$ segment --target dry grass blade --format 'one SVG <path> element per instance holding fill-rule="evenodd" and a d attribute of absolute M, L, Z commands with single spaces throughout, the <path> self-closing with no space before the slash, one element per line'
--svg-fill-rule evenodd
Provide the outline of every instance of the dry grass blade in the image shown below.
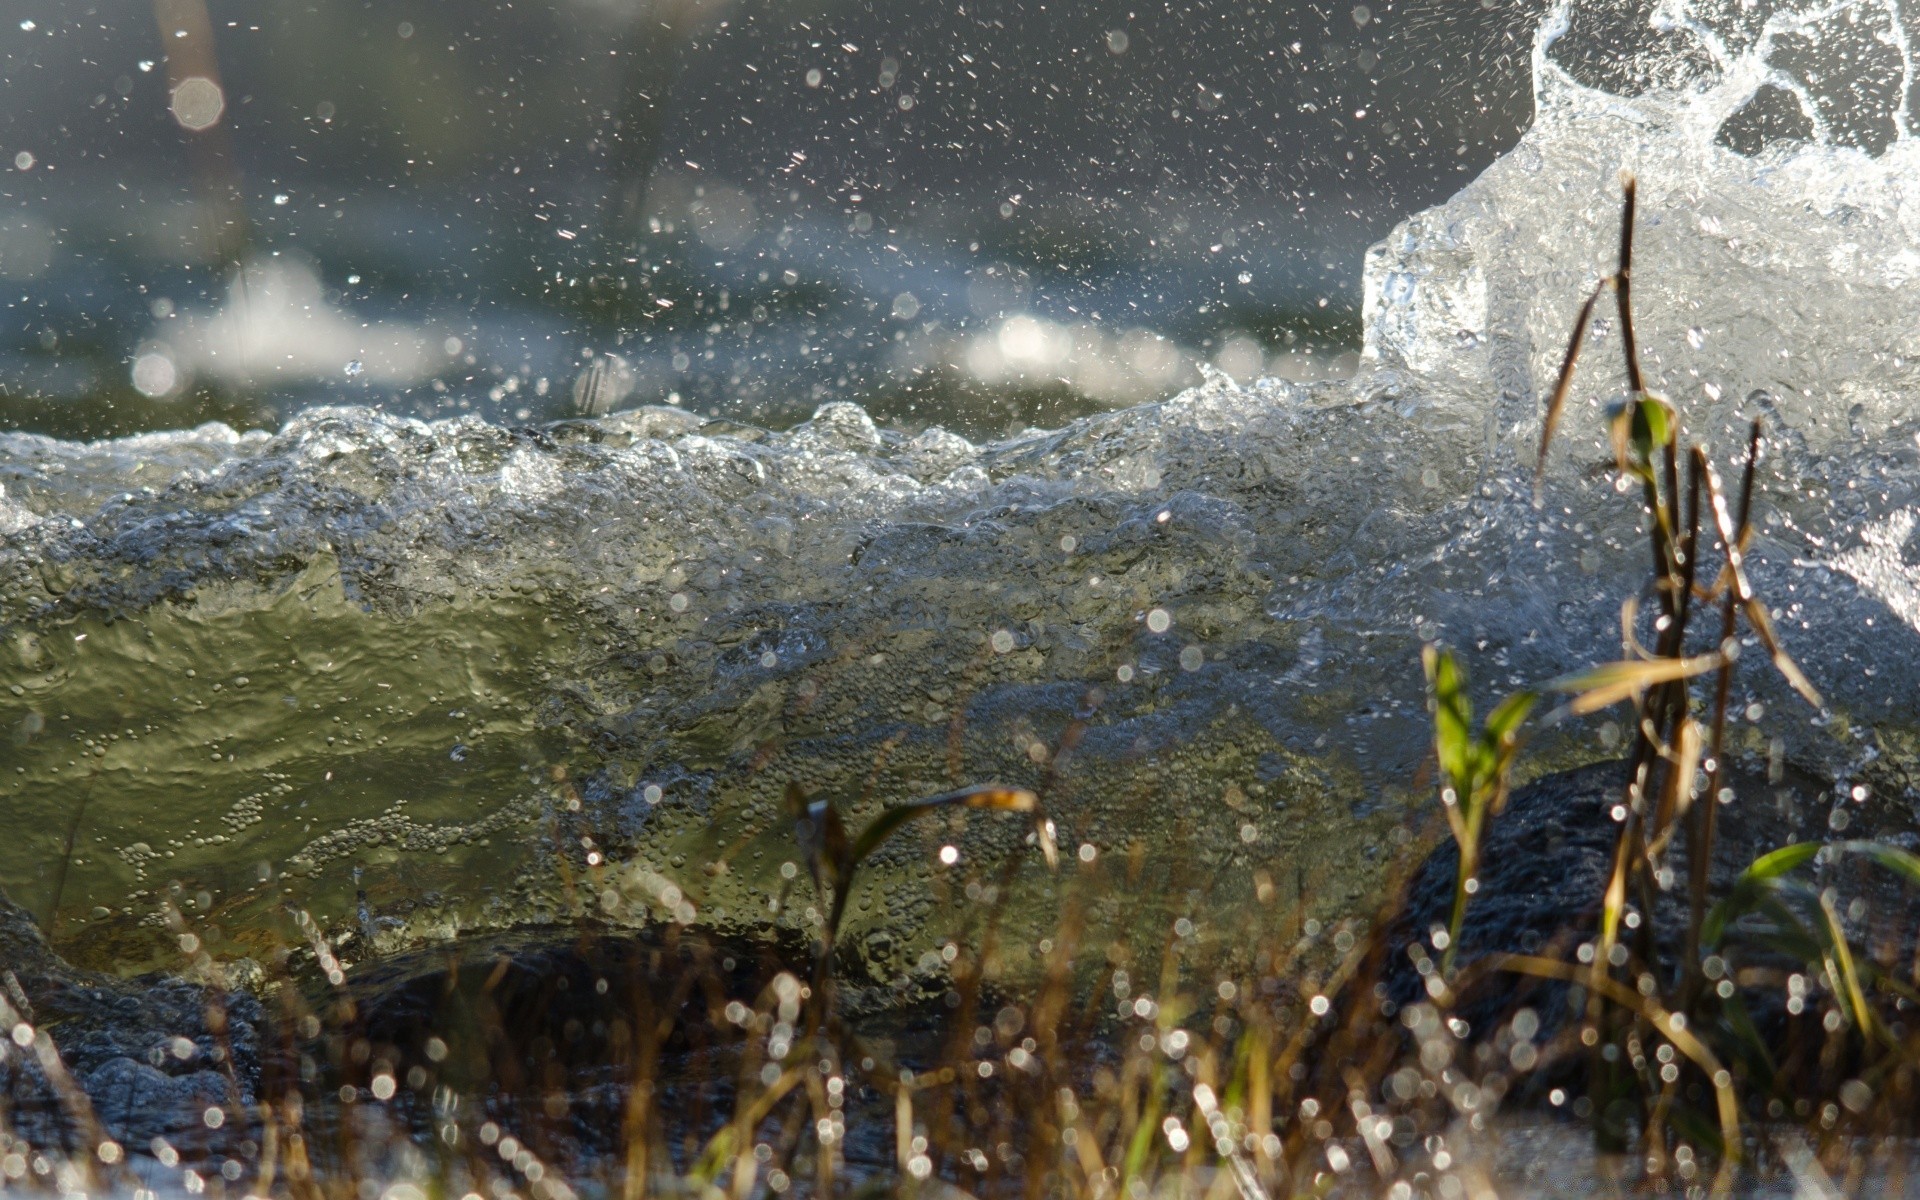
<path fill-rule="evenodd" d="M 1024 789 L 985 785 L 955 791 L 886 809 L 862 831 L 852 848 L 852 862 L 857 864 L 863 861 L 900 827 L 911 820 L 949 806 L 1002 811 L 1032 812 L 1039 801 L 1034 792 Z"/>
<path fill-rule="evenodd" d="M 1715 473 L 1707 462 L 1705 474 L 1715 526 L 1727 557 L 1726 571 L 1733 594 L 1777 670 L 1794 690 L 1816 708 L 1824 705 L 1820 695 L 1780 644 L 1765 605 L 1758 600 L 1745 574 L 1742 548 L 1748 528 L 1744 511 L 1750 502 L 1750 488 L 1742 501 L 1743 516 L 1738 530 Z"/>
<path fill-rule="evenodd" d="M 772 1112 L 775 1106 L 804 1078 L 805 1072 L 797 1068 L 786 1068 L 753 1102 L 738 1109 L 734 1120 L 717 1131 L 708 1142 L 700 1158 L 689 1173 L 689 1179 L 703 1187 L 713 1185 L 731 1162 L 736 1171 L 753 1162 L 750 1145 L 753 1133 Z M 744 1157 L 739 1153 L 743 1147 L 749 1150 Z"/>
<path fill-rule="evenodd" d="M 1549 449 L 1571 389 L 1576 365 L 1590 326 L 1596 305 L 1605 292 L 1614 286 L 1615 280 L 1611 275 L 1598 283 L 1582 305 L 1566 350 L 1556 384 L 1549 401 L 1544 418 L 1538 451 L 1534 482 L 1534 496 L 1536 508 L 1543 502 L 1544 477 Z"/>
<path fill-rule="evenodd" d="M 1693 787 L 1701 762 L 1704 740 L 1700 725 L 1692 719 L 1682 717 L 1674 744 L 1669 750 L 1671 768 L 1667 774 L 1654 827 L 1657 831 L 1647 850 L 1647 859 L 1655 863 L 1670 841 L 1691 804 Z"/>
<path fill-rule="evenodd" d="M 1547 685 L 1552 690 L 1575 694 L 1565 709 L 1575 715 L 1587 715 L 1643 693 L 1653 686 L 1690 678 L 1718 669 L 1725 659 L 1718 653 L 1685 658 L 1664 658 L 1618 661 L 1559 678 Z"/>
<path fill-rule="evenodd" d="M 1739 1110 L 1731 1076 L 1710 1048 L 1689 1029 L 1686 1020 L 1675 1016 L 1650 997 L 1644 996 L 1609 976 L 1597 975 L 1582 966 L 1537 956 L 1509 955 L 1499 960 L 1498 968 L 1516 973 L 1584 985 L 1603 993 L 1606 999 L 1640 1016 L 1706 1075 L 1715 1092 L 1722 1144 L 1720 1167 L 1715 1183 L 1715 1193 L 1724 1195 L 1731 1187 L 1733 1169 L 1739 1161 L 1741 1144 Z"/>
<path fill-rule="evenodd" d="M 1867 1002 L 1858 967 L 1831 893 L 1823 890 L 1818 899 L 1820 910 L 1829 944 L 1826 966 L 1828 977 L 1837 983 L 1845 998 L 1849 1012 L 1860 1032 L 1871 1036 L 1879 1033 L 1878 1022 L 1874 1012 Z"/>
<path fill-rule="evenodd" d="M 1823 698 L 1782 647 L 1773 629 L 1771 619 L 1762 601 L 1750 597 L 1741 604 L 1749 623 L 1767 651 L 1775 668 L 1798 694 L 1809 703 L 1819 708 L 1824 705 Z"/>

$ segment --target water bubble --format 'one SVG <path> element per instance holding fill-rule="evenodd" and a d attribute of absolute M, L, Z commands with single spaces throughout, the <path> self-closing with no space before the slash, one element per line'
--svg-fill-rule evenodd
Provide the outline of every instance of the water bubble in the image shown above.
<path fill-rule="evenodd" d="M 13 160 L 15 168 L 22 171 L 31 169 L 35 162 L 35 158 L 32 153 L 24 150 L 17 153 Z"/>
<path fill-rule="evenodd" d="M 635 390 L 637 375 L 629 363 L 618 355 L 602 354 L 595 357 L 576 379 L 573 386 L 572 395 L 575 411 L 581 415 L 596 416 L 611 412 Z"/>
<path fill-rule="evenodd" d="M 31 19 L 24 19 L 19 24 L 19 28 L 23 31 L 31 32 L 37 28 L 36 22 Z"/>
<path fill-rule="evenodd" d="M 1155 608 L 1148 613 L 1146 623 L 1150 631 L 1154 633 L 1164 633 L 1170 628 L 1172 621 L 1170 613 L 1162 608 Z"/>
<path fill-rule="evenodd" d="M 1106 45 L 1109 52 L 1115 55 L 1120 55 L 1126 52 L 1130 44 L 1129 34 L 1122 30 L 1111 30 L 1106 35 Z"/>
<path fill-rule="evenodd" d="M 279 206 L 286 206 L 290 201 L 290 196 L 285 193 L 278 193 L 273 198 L 274 205 Z"/>
<path fill-rule="evenodd" d="M 1705 340 L 1705 330 L 1696 326 L 1688 329 L 1686 333 L 1687 342 L 1691 348 L 1697 351 L 1703 348 Z"/>
<path fill-rule="evenodd" d="M 363 373 L 364 369 L 364 365 L 362 361 L 358 359 L 348 361 L 345 365 L 344 370 L 347 377 L 351 379 L 357 377 Z"/>
<path fill-rule="evenodd" d="M 188 76 L 173 89 L 170 102 L 170 109 L 177 123 L 182 127 L 193 132 L 203 131 L 218 123 L 224 111 L 224 94 L 219 84 L 203 76 Z"/>
<path fill-rule="evenodd" d="M 144 396 L 155 399 L 166 397 L 174 393 L 180 382 L 179 372 L 172 358 L 164 349 L 152 348 L 143 351 L 134 358 L 131 371 L 131 381 L 135 389 Z"/>
<path fill-rule="evenodd" d="M 1238 283 L 1242 285 L 1249 285 L 1253 280 L 1252 272 L 1244 270 L 1238 273 L 1237 278 Z"/>

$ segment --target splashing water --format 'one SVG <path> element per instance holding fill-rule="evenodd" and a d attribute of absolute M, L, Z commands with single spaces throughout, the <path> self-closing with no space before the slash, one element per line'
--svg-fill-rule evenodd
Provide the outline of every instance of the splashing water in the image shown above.
<path fill-rule="evenodd" d="M 244 955 L 290 901 L 386 950 L 474 927 L 575 918 L 805 924 L 781 899 L 793 850 L 780 796 L 788 780 L 855 799 L 856 810 L 987 778 L 1042 788 L 1067 846 L 1141 847 L 1152 878 L 1112 919 L 1154 928 L 1192 887 L 1229 910 L 1277 878 L 1316 916 L 1363 912 L 1407 823 L 1426 734 L 1416 646 L 1436 636 L 1463 648 L 1481 683 L 1504 691 L 1616 653 L 1619 597 L 1642 572 L 1637 537 L 1607 478 L 1599 412 L 1615 393 L 1616 332 L 1599 329 L 1554 454 L 1544 511 L 1528 502 L 1541 407 L 1578 301 L 1610 264 L 1622 168 L 1642 182 L 1635 293 L 1649 379 L 1728 463 L 1752 415 L 1769 422 L 1756 572 L 1785 636 L 1832 706 L 1810 713 L 1757 669 L 1740 678 L 1738 753 L 1790 762 L 1899 802 L 1920 741 L 1920 580 L 1908 540 L 1919 519 L 1920 161 L 1908 128 L 1912 58 L 1895 4 L 1755 5 L 1555 5 L 1536 36 L 1537 123 L 1521 144 L 1444 206 L 1413 216 L 1367 257 L 1363 370 L 1351 383 L 1209 382 L 1175 399 L 984 447 L 937 429 L 906 438 L 837 403 L 784 434 L 742 429 L 660 407 L 604 415 L 615 364 L 582 373 L 579 420 L 538 428 L 404 420 L 363 408 L 313 408 L 273 435 L 214 427 L 94 444 L 0 437 L 0 731 L 13 745 L 0 796 L 26 832 L 0 846 L 0 879 L 79 958 L 131 970 L 161 949 L 154 898 L 174 879 L 201 893 Z M 952 872 L 905 839 L 885 851 L 850 908 L 849 936 L 879 968 L 925 970 Z M 1600 721 L 1551 731 L 1528 761 L 1539 771 L 1611 754 L 1620 730 Z M 955 834 L 962 864 L 1015 854 L 1025 826 L 984 822 Z M 40 871 L 74 828 L 75 856 L 57 904 Z"/>

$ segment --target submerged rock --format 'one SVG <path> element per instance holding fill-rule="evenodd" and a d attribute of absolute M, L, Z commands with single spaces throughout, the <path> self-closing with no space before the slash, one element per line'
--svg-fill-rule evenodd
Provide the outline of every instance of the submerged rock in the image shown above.
<path fill-rule="evenodd" d="M 0 1046 L 0 1104 L 13 1133 L 35 1144 L 81 1148 L 92 1136 L 105 1136 L 139 1153 L 161 1138 L 188 1159 L 206 1156 L 244 1136 L 261 1079 L 262 1006 L 252 994 L 201 986 L 173 976 L 151 975 L 124 980 L 74 968 L 52 951 L 30 915 L 0 893 L 0 974 L 9 1006 L 37 1035 L 24 1047 L 18 1036 Z M 221 1110 L 221 1121 L 208 1122 L 208 1110 Z"/>

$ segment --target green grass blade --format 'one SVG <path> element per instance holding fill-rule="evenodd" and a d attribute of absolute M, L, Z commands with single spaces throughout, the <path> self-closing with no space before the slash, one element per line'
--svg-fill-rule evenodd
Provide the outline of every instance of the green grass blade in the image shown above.
<path fill-rule="evenodd" d="M 1792 844 L 1772 851 L 1754 860 L 1743 872 L 1735 884 L 1736 888 L 1746 883 L 1769 882 L 1785 875 L 1803 865 L 1817 855 L 1822 846 L 1818 843 L 1805 842 Z"/>
<path fill-rule="evenodd" d="M 1870 841 L 1849 841 L 1836 844 L 1835 849 L 1864 856 L 1897 875 L 1910 884 L 1920 888 L 1920 856 L 1887 844 Z"/>
<path fill-rule="evenodd" d="M 1462 803 L 1470 802 L 1469 792 L 1473 782 L 1473 763 L 1472 710 L 1464 676 L 1452 651 L 1429 645 L 1423 648 L 1422 655 L 1434 708 L 1435 731 L 1434 746 L 1439 765 L 1447 781 L 1457 792 Z"/>
<path fill-rule="evenodd" d="M 1719 946 L 1729 923 L 1762 904 L 1771 886 L 1783 876 L 1810 861 L 1820 850 L 1820 844 L 1808 842 L 1794 844 L 1774 850 L 1753 861 L 1736 880 L 1729 894 L 1712 907 L 1702 924 L 1701 945 L 1704 950 Z"/>
<path fill-rule="evenodd" d="M 1507 741 L 1515 734 L 1539 699 L 1538 693 L 1530 691 L 1522 691 L 1511 696 L 1499 704 L 1487 718 L 1484 728 L 1486 736 L 1497 743 Z"/>

